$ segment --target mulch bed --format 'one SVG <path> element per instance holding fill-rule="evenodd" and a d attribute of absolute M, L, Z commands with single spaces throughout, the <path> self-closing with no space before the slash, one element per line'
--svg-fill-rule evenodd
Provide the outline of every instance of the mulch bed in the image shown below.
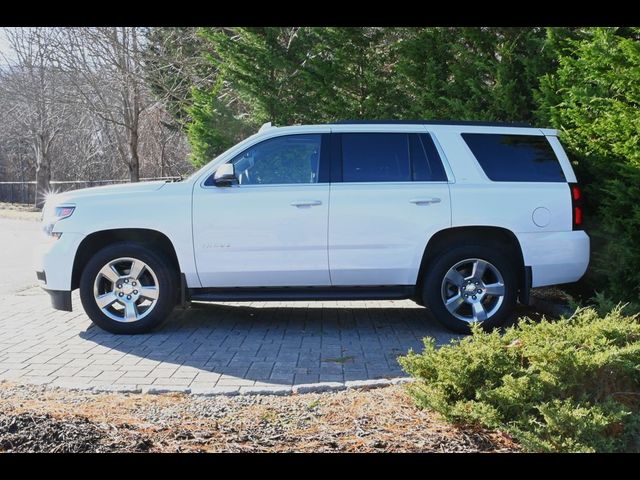
<path fill-rule="evenodd" d="M 179 395 L 94 394 L 39 387 L 0 383 L 0 452 L 312 452 L 518 452 L 518 445 L 502 433 L 449 425 L 433 413 L 416 409 L 402 385 L 364 391 L 358 390 L 279 397 L 274 396 L 202 397 Z"/>

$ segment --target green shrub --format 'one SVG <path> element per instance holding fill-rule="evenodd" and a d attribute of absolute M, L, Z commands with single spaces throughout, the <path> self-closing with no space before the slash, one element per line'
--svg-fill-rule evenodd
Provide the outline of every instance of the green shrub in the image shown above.
<path fill-rule="evenodd" d="M 579 309 L 572 317 L 554 322 L 544 320 L 538 323 L 524 318 L 518 326 L 508 328 L 502 336 L 499 332 L 486 333 L 474 326 L 472 335 L 437 349 L 434 339 L 426 338 L 424 351 L 419 354 L 411 351 L 399 360 L 404 369 L 418 380 L 408 388 L 419 407 L 434 409 L 450 421 L 506 431 L 519 441 L 527 451 L 587 452 L 640 451 L 640 323 L 636 316 L 625 316 L 618 306 L 605 316 L 599 316 L 594 308 Z"/>
<path fill-rule="evenodd" d="M 636 302 L 627 302 L 625 303 L 617 302 L 612 298 L 603 292 L 595 292 L 595 296 L 591 297 L 587 302 L 587 306 L 592 306 L 600 316 L 604 316 L 608 312 L 614 309 L 618 308 L 623 315 L 634 315 L 640 313 L 640 304 Z"/>

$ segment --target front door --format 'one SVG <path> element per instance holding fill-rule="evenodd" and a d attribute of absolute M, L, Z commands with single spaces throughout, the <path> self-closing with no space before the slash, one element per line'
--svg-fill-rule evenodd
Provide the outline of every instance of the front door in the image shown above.
<path fill-rule="evenodd" d="M 237 184 L 224 187 L 215 186 L 212 178 L 195 187 L 193 201 L 193 232 L 195 257 L 199 277 L 203 287 L 304 286 L 330 286 L 327 249 L 327 232 L 329 200 L 329 184 L 320 176 L 322 158 L 322 134 L 299 134 L 270 138 L 252 146 L 231 160 L 238 180 Z"/>

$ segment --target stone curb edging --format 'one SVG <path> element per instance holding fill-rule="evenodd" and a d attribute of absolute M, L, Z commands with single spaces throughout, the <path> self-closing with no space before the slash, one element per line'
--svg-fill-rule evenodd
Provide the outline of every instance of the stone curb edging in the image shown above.
<path fill-rule="evenodd" d="M 62 385 L 47 385 L 46 387 L 52 389 L 65 389 L 73 391 L 81 391 L 95 393 L 160 394 L 172 394 L 176 393 L 207 397 L 216 396 L 259 395 L 276 395 L 281 396 L 314 393 L 334 392 L 345 390 L 367 390 L 394 385 L 413 383 L 414 379 L 409 377 L 398 377 L 390 379 L 361 380 L 342 382 L 324 382 L 283 387 L 279 386 L 257 386 L 197 388 L 158 385 L 142 388 L 132 385 L 110 385 L 90 387 L 83 385 L 66 384 Z"/>

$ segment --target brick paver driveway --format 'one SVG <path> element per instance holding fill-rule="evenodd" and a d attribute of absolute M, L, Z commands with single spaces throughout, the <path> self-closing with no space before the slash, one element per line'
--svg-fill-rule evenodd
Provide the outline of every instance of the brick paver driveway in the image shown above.
<path fill-rule="evenodd" d="M 134 336 L 112 335 L 92 325 L 82 310 L 77 292 L 73 295 L 74 313 L 51 310 L 48 296 L 38 288 L 28 288 L 21 277 L 22 285 L 16 285 L 0 294 L 0 379 L 79 388 L 156 391 L 173 390 L 201 393 L 286 392 L 297 386 L 322 382 L 344 383 L 404 376 L 396 360 L 397 355 L 406 353 L 409 348 L 421 350 L 423 336 L 434 336 L 440 344 L 455 337 L 426 316 L 425 309 L 409 301 L 325 302 L 273 302 L 194 304 L 187 311 L 177 310 L 165 324 L 153 333 Z M 30 258 L 24 256 L 25 245 L 32 244 L 35 227 L 11 228 L 16 225 L 0 218 L 0 249 L 7 258 L 24 257 L 24 269 L 30 268 Z M 0 275 L 6 282 L 8 272 L 3 269 Z"/>
<path fill-rule="evenodd" d="M 0 378 L 29 383 L 40 383 L 77 388 L 164 390 L 222 393 L 290 390 L 293 386 L 321 382 L 347 382 L 404 376 L 396 360 L 397 355 L 406 353 L 409 348 L 420 349 L 422 336 L 435 336 L 439 342 L 448 342 L 453 336 L 425 317 L 425 310 L 409 301 L 245 303 L 194 304 L 188 311 L 177 310 L 165 324 L 153 333 L 133 336 L 112 335 L 92 325 L 81 309 L 78 296 L 74 295 L 75 312 L 56 312 L 49 307 L 48 296 L 33 288 L 12 295 L 0 297 Z"/>

